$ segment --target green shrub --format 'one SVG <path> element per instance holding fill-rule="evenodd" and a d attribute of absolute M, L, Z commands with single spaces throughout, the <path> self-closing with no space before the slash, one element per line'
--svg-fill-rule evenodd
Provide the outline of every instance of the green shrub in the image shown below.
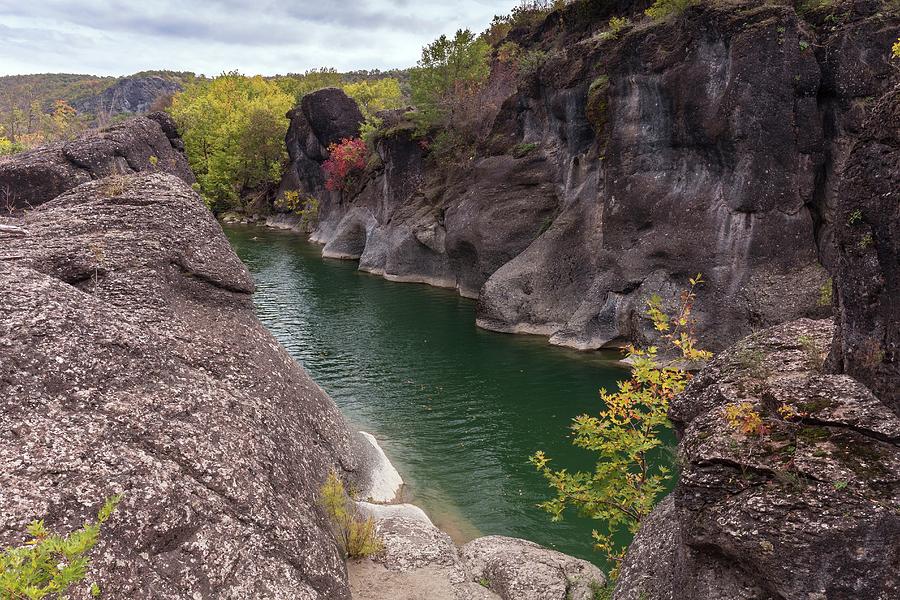
<path fill-rule="evenodd" d="M 365 558 L 378 552 L 383 548 L 383 544 L 376 534 L 375 529 L 375 523 L 372 517 L 364 518 L 360 516 L 355 503 L 346 492 L 344 485 L 335 472 L 331 472 L 320 490 L 320 502 L 329 518 L 334 533 L 346 558 Z"/>
<path fill-rule="evenodd" d="M 311 196 L 301 197 L 299 191 L 295 190 L 288 190 L 283 193 L 281 197 L 277 198 L 274 203 L 275 207 L 291 212 L 301 218 L 301 228 L 308 230 L 314 229 L 318 222 L 319 201 L 315 197 Z"/>
<path fill-rule="evenodd" d="M 106 522 L 121 500 L 121 496 L 114 496 L 106 500 L 94 523 L 87 523 L 80 529 L 70 533 L 65 537 L 49 533 L 42 520 L 32 522 L 26 530 L 31 539 L 23 546 L 4 550 L 0 556 L 0 597 L 4 600 L 37 600 L 48 597 L 67 598 L 66 592 L 85 579 L 90 562 L 87 554 L 97 544 L 102 524 Z M 90 589 L 92 596 L 99 596 L 100 590 L 95 582 Z"/>
<path fill-rule="evenodd" d="M 16 154 L 25 150 L 25 146 L 21 143 L 12 141 L 5 137 L 0 137 L 0 156 Z"/>
<path fill-rule="evenodd" d="M 566 469 L 554 470 L 548 466 L 550 460 L 540 450 L 529 458 L 533 466 L 544 475 L 557 496 L 539 505 L 556 521 L 561 520 L 567 507 L 572 507 L 603 525 L 592 533 L 596 549 L 604 551 L 610 560 L 620 562 L 626 551 L 615 539 L 623 529 L 635 534 L 643 519 L 651 512 L 671 477 L 671 470 L 661 464 L 651 465 L 650 456 L 663 445 L 662 434 L 672 427 L 667 415 L 670 400 L 685 388 L 691 376 L 674 359 L 665 361 L 659 359 L 657 346 L 641 349 L 630 346 L 626 350 L 632 365 L 630 380 L 619 382 L 616 392 L 599 391 L 605 406 L 598 416 L 582 415 L 572 420 L 573 444 L 597 454 L 594 472 L 570 472 Z M 648 316 L 671 350 L 677 351 L 681 360 L 691 361 L 708 359 L 712 354 L 695 348 L 692 308 L 695 298 L 694 288 L 703 282 L 699 274 L 681 296 L 680 308 L 673 318 L 661 311 L 661 298 L 655 297 L 648 302 Z M 614 579 L 618 570 L 617 566 L 610 575 Z"/>
<path fill-rule="evenodd" d="M 536 149 L 538 146 L 536 143 L 531 142 L 527 143 L 521 143 L 514 146 L 511 152 L 514 158 L 522 158 L 526 156 Z"/>
<path fill-rule="evenodd" d="M 804 14 L 824 10 L 829 10 L 833 8 L 836 0 L 805 0 L 798 6 L 797 13 Z"/>
<path fill-rule="evenodd" d="M 536 76 L 547 60 L 547 53 L 540 50 L 532 50 L 521 55 L 518 61 L 518 74 L 521 79 L 528 80 Z"/>
<path fill-rule="evenodd" d="M 822 285 L 819 289 L 819 297 L 817 301 L 817 306 L 831 306 L 833 298 L 833 280 L 829 277 Z"/>
<path fill-rule="evenodd" d="M 601 134 L 607 122 L 608 116 L 607 112 L 608 106 L 608 94 L 610 85 L 608 76 L 604 75 L 600 75 L 591 84 L 588 91 L 586 110 L 586 116 L 589 122 L 592 126 L 597 136 Z"/>
<path fill-rule="evenodd" d="M 660 20 L 666 18 L 671 15 L 679 15 L 685 11 L 688 7 L 696 3 L 699 0 L 656 0 L 652 6 L 645 11 L 645 14 L 654 20 Z"/>
<path fill-rule="evenodd" d="M 626 17 L 612 17 L 608 23 L 608 29 L 600 34 L 601 39 L 614 39 L 618 38 L 619 33 L 631 24 L 630 20 Z"/>

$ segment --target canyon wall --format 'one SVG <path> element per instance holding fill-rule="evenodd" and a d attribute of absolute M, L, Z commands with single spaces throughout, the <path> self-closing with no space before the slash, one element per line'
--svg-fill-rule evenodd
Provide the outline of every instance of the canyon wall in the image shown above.
<path fill-rule="evenodd" d="M 543 64 L 534 74 L 510 74 L 510 66 L 495 58 L 486 96 L 500 101 L 485 103 L 484 131 L 474 155 L 454 164 L 437 164 L 403 114 L 384 115 L 389 121 L 376 144 L 377 156 L 354 185 L 342 192 L 325 191 L 319 166 L 328 155 L 289 145 L 293 164 L 281 189 L 299 189 L 320 199 L 320 221 L 311 238 L 324 244 L 325 256 L 360 259 L 360 268 L 398 281 L 419 281 L 458 289 L 461 294 L 478 298 L 478 325 L 493 330 L 545 334 L 551 342 L 586 350 L 654 337 L 642 309 L 654 293 L 672 302 L 689 277 L 701 271 L 708 283 L 700 290 L 698 308 L 704 345 L 717 351 L 754 330 L 795 318 L 828 316 L 831 283 L 827 269 L 835 268 L 835 205 L 845 178 L 845 164 L 873 98 L 889 88 L 896 72 L 888 63 L 891 42 L 897 37 L 898 19 L 877 1 L 848 3 L 837 19 L 813 12 L 799 15 L 791 4 L 704 2 L 689 8 L 683 15 L 656 22 L 640 18 L 641 3 L 577 4 L 556 12 L 533 30 L 513 30 L 507 41 L 543 55 Z M 317 132 L 316 118 L 307 112 L 292 119 L 292 132 Z M 628 14 L 634 22 L 615 35 L 605 34 L 610 16 Z"/>

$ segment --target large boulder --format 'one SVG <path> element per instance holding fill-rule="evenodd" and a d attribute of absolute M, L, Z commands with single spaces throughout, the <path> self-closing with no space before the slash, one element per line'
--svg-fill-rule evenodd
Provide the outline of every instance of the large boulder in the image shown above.
<path fill-rule="evenodd" d="M 504 536 L 484 536 L 465 544 L 461 549 L 462 558 L 469 570 L 470 577 L 476 581 L 480 581 L 505 600 L 593 600 L 595 589 L 604 587 L 606 580 L 604 574 L 594 565 L 584 560 L 575 558 L 528 541 Z"/>
<path fill-rule="evenodd" d="M 383 549 L 371 558 L 351 562 L 349 568 L 353 596 L 355 600 L 489 600 L 593 600 L 596 589 L 602 588 L 606 581 L 604 574 L 593 564 L 541 546 L 526 540 L 495 535 L 474 539 L 458 549 L 447 534 L 434 526 L 425 514 L 413 505 L 374 505 L 360 502 L 361 511 L 375 518 L 376 530 L 384 545 Z"/>
<path fill-rule="evenodd" d="M 191 185 L 195 180 L 183 150 L 183 144 L 170 117 L 164 113 L 153 113 L 145 117 L 137 117 L 104 129 L 87 132 L 74 140 L 47 145 L 30 151 L 0 159 L 0 214 L 13 214 L 25 209 L 35 207 L 83 183 L 116 174 L 127 174 L 146 171 L 172 174 Z"/>
<path fill-rule="evenodd" d="M 122 502 L 104 529 L 90 569 L 89 582 L 98 582 L 105 597 L 138 599 L 259 598 L 349 599 L 344 562 L 317 502 L 319 488 L 331 469 L 345 474 L 356 469 L 355 440 L 335 405 L 254 317 L 251 299 L 254 283 L 200 198 L 180 178 L 164 173 L 146 173 L 86 183 L 16 218 L 0 221 L 0 406 L 0 547 L 22 544 L 26 523 L 41 517 L 51 531 L 66 532 L 93 518 L 105 497 L 123 493 Z M 83 588 L 73 598 L 88 598 Z"/>
<path fill-rule="evenodd" d="M 845 178 L 834 220 L 837 259 L 833 264 L 837 330 L 829 363 L 835 372 L 846 373 L 868 385 L 896 414 L 900 415 L 900 275 L 900 83 L 881 97 L 875 99 L 859 140 L 853 145 L 845 170 Z"/>
<path fill-rule="evenodd" d="M 672 404 L 670 414 L 680 435 L 679 460 L 682 475 L 673 493 L 648 517 L 628 551 L 614 595 L 617 600 L 825 600 L 847 598 L 886 600 L 900 596 L 900 544 L 900 419 L 865 386 L 848 376 L 820 372 L 835 329 L 830 321 L 799 320 L 756 333 L 716 357 Z"/>

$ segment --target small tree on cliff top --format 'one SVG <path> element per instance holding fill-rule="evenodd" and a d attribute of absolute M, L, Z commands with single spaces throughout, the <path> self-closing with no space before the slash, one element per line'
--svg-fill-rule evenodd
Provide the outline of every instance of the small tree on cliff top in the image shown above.
<path fill-rule="evenodd" d="M 418 65 L 410 74 L 413 102 L 417 109 L 420 127 L 424 129 L 438 125 L 452 124 L 454 98 L 461 94 L 468 94 L 471 88 L 483 84 L 490 72 L 488 60 L 490 47 L 488 43 L 468 30 L 458 30 L 452 38 L 443 35 L 430 44 L 424 47 Z"/>
<path fill-rule="evenodd" d="M 651 463 L 651 458 L 662 444 L 661 434 L 672 427 L 667 415 L 670 400 L 684 389 L 691 376 L 673 360 L 661 361 L 657 346 L 643 349 L 627 346 L 626 351 L 632 363 L 630 380 L 618 382 L 617 392 L 599 391 L 606 408 L 598 416 L 582 415 L 575 418 L 571 427 L 574 435 L 573 444 L 596 453 L 597 461 L 593 472 L 569 472 L 565 469 L 555 470 L 549 467 L 550 459 L 540 450 L 529 459 L 556 492 L 556 497 L 539 505 L 557 521 L 562 519 L 566 508 L 571 507 L 604 524 L 592 533 L 596 547 L 617 564 L 623 558 L 626 548 L 614 539 L 625 531 L 636 534 L 642 520 L 651 512 L 673 474 L 665 465 Z M 679 360 L 695 361 L 709 358 L 711 353 L 695 348 L 693 310 L 695 287 L 703 282 L 699 275 L 690 280 L 691 287 L 682 293 L 678 312 L 672 319 L 662 311 L 659 296 L 650 300 L 647 313 L 671 350 L 675 350 Z"/>

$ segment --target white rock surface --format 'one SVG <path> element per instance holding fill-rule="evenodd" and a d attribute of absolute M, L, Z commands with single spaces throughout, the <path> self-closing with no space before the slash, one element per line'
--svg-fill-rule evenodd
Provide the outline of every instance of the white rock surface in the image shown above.
<path fill-rule="evenodd" d="M 374 449 L 373 455 L 374 461 L 371 471 L 371 477 L 367 488 L 360 492 L 359 497 L 370 502 L 385 503 L 393 501 L 399 492 L 403 482 L 399 473 L 387 457 L 374 436 L 361 430 L 362 437 L 371 444 Z"/>

